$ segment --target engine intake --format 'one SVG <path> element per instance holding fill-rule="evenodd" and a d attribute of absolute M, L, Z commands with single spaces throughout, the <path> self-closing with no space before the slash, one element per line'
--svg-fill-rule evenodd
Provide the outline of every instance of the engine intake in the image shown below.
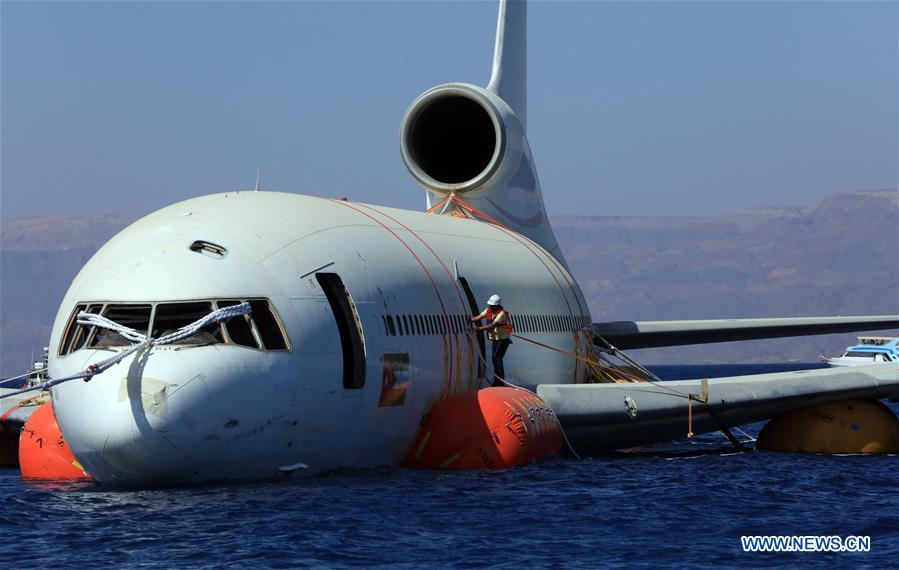
<path fill-rule="evenodd" d="M 459 86 L 442 86 L 427 92 L 414 102 L 403 122 L 401 140 L 403 158 L 411 174 L 427 188 L 442 192 L 471 190 L 486 181 L 496 169 L 502 157 L 504 145 L 503 125 L 494 105 L 478 92 Z"/>

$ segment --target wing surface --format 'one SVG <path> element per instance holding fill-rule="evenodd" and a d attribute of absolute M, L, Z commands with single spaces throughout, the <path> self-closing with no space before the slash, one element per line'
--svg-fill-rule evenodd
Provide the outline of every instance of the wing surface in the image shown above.
<path fill-rule="evenodd" d="M 702 396 L 702 379 L 648 383 L 547 385 L 538 385 L 536 392 L 556 413 L 575 449 L 580 453 L 594 453 L 674 440 L 685 437 L 688 430 L 688 407 L 687 394 Z M 795 409 L 848 398 L 873 399 L 899 397 L 899 367 L 893 363 L 875 365 L 822 369 L 712 379 L 708 380 L 708 403 L 728 427 L 764 420 Z M 703 404 L 692 402 L 692 431 L 697 434 L 717 431 L 719 425 Z"/>
<path fill-rule="evenodd" d="M 593 333 L 620 349 L 635 349 L 785 337 L 891 329 L 899 327 L 899 315 L 877 316 L 735 319 L 667 321 L 628 321 L 597 323 L 592 324 Z M 596 337 L 595 344 L 602 344 L 601 339 Z"/>

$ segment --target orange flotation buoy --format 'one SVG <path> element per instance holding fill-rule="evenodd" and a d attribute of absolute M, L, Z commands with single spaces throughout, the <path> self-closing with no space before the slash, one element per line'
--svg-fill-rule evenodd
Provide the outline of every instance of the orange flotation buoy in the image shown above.
<path fill-rule="evenodd" d="M 46 479 L 74 479 L 89 478 L 68 447 L 60 431 L 51 403 L 47 402 L 39 407 L 26 421 L 19 438 L 19 464 L 23 478 Z"/>
<path fill-rule="evenodd" d="M 899 452 L 899 421 L 890 408 L 878 401 L 850 399 L 830 402 L 788 412 L 771 420 L 758 435 L 756 447 L 761 450 L 830 454 L 882 454 Z"/>
<path fill-rule="evenodd" d="M 524 389 L 497 387 L 457 395 L 436 404 L 424 420 L 417 437 L 403 462 L 404 467 L 452 469 L 480 468 L 499 469 L 531 463 L 561 453 L 562 435 L 560 426 L 552 409 L 539 397 Z"/>

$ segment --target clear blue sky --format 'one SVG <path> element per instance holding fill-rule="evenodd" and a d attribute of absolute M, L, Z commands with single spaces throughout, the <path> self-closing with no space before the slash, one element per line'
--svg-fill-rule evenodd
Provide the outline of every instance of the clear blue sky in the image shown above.
<path fill-rule="evenodd" d="M 274 190 L 334 196 L 401 207 L 421 208 L 425 198 L 402 166 L 397 133 L 405 109 L 422 90 L 447 81 L 487 82 L 497 13 L 495 2 L 93 3 L 26 3 L 3 1 L 2 11 L 2 212 L 3 217 L 82 212 L 143 214 L 187 197 L 253 186 L 257 164 L 264 167 L 263 186 Z M 835 192 L 897 187 L 897 2 L 533 2 L 529 14 L 529 132 L 549 212 L 606 215 L 710 214 L 766 205 L 810 205 Z"/>

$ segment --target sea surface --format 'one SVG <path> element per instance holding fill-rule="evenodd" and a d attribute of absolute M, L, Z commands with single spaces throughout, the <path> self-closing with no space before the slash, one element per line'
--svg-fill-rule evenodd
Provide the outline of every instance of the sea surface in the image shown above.
<path fill-rule="evenodd" d="M 720 434 L 713 434 L 640 454 L 606 456 L 582 460 L 558 459 L 505 471 L 418 471 L 391 468 L 363 471 L 341 471 L 301 480 L 143 490 L 125 490 L 87 484 L 25 483 L 14 469 L 0 469 L 0 563 L 6 568 L 290 568 L 294 567 L 505 568 L 570 568 L 631 567 L 709 568 L 786 566 L 887 568 L 899 566 L 899 457 L 821 456 L 752 451 L 735 455 Z M 870 553 L 743 553 L 740 535 L 870 535 Z M 815 367 L 790 364 L 750 366 L 651 366 L 663 378 L 711 377 Z M 761 424 L 743 427 L 748 436 L 756 436 Z"/>

